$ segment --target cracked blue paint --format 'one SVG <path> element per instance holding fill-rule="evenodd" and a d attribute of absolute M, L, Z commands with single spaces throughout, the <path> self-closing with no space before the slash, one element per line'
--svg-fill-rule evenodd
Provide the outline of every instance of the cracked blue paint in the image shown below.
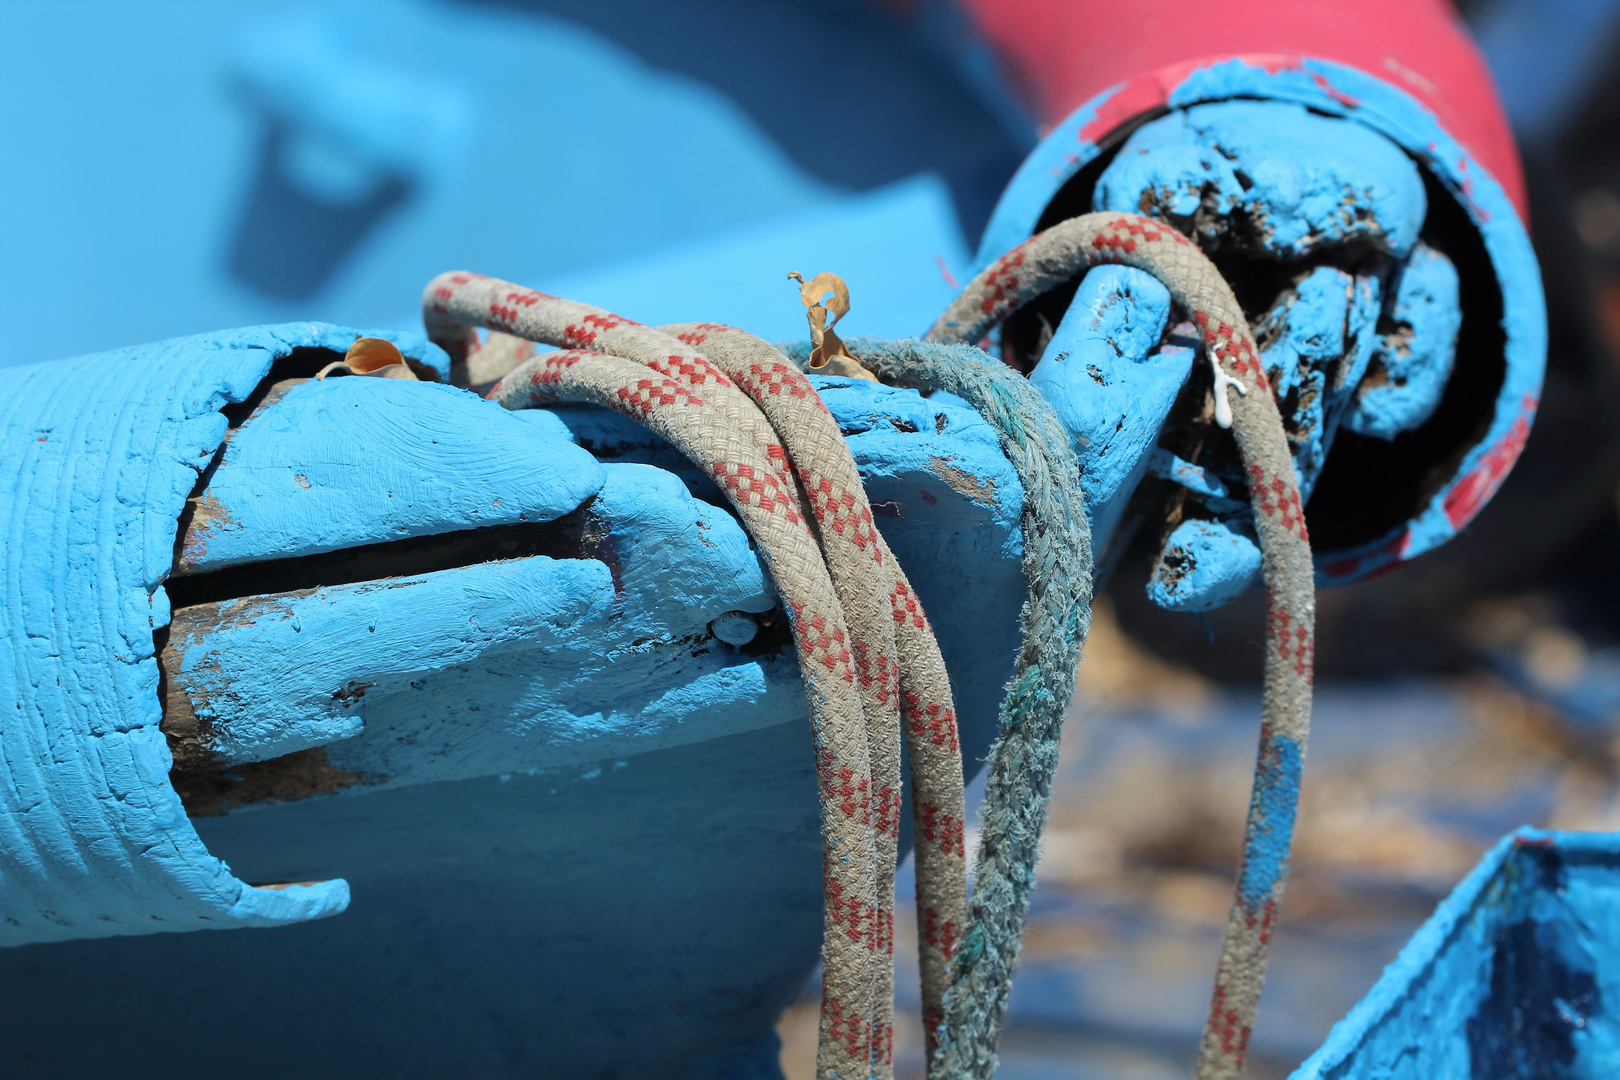
<path fill-rule="evenodd" d="M 1380 310 L 1381 288 L 1376 277 L 1351 275 L 1334 267 L 1317 267 L 1254 327 L 1257 339 L 1267 342 L 1260 352 L 1287 422 L 1287 434 L 1303 500 L 1308 501 L 1322 470 L 1341 419 L 1370 362 L 1377 340 L 1376 328 Z"/>
<path fill-rule="evenodd" d="M 1439 188 L 1456 200 L 1480 234 L 1502 295 L 1506 372 L 1489 426 L 1463 454 L 1455 472 L 1407 522 L 1380 537 L 1346 550 L 1317 552 L 1318 579 L 1324 584 L 1345 583 L 1428 551 L 1449 539 L 1492 494 L 1516 455 L 1538 403 L 1546 350 L 1546 326 L 1539 271 L 1526 231 L 1499 183 L 1416 100 L 1384 80 L 1341 64 L 1308 58 L 1285 66 L 1268 66 L 1237 59 L 1197 67 L 1177 85 L 1164 87 L 1164 105 L 1173 109 L 1244 99 L 1294 103 L 1322 116 L 1345 118 L 1381 134 L 1438 181 Z M 1057 191 L 1102 152 L 1095 129 L 1100 107 L 1120 90 L 1116 86 L 1087 102 L 1053 128 L 1031 154 L 1009 185 L 987 227 L 974 261 L 979 270 L 1030 236 Z"/>
<path fill-rule="evenodd" d="M 1295 103 L 1271 101 L 1230 101 L 1190 106 L 1149 123 L 1133 133 L 1098 181 L 1093 203 L 1097 209 L 1164 214 L 1172 220 L 1237 213 L 1247 230 L 1234 238 L 1241 246 L 1288 259 L 1302 258 L 1329 244 L 1360 243 L 1402 258 L 1413 248 L 1425 217 L 1426 201 L 1418 169 L 1396 145 L 1365 125 L 1316 114 Z"/>
<path fill-rule="evenodd" d="M 1350 431 L 1387 440 L 1422 424 L 1435 412 L 1454 366 L 1456 341 L 1463 316 L 1458 301 L 1458 274 L 1451 261 L 1420 242 L 1401 273 L 1391 316 L 1396 328 L 1381 336 L 1371 364 L 1372 378 L 1360 385 L 1342 423 Z"/>

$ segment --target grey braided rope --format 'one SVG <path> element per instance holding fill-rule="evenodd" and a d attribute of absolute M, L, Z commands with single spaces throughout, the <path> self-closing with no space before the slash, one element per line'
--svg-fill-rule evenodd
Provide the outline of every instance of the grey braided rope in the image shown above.
<path fill-rule="evenodd" d="M 1036 388 L 977 348 L 912 340 L 891 342 L 857 339 L 846 344 L 862 364 L 887 381 L 955 394 L 972 404 L 999 432 L 1002 446 L 1025 488 L 1023 564 L 1030 591 L 1021 613 L 1022 644 L 1001 710 L 998 736 L 990 748 L 974 889 L 969 905 L 968 927 L 956 956 L 929 1078 L 988 1077 L 995 1071 L 997 1038 L 1019 952 L 1065 713 L 1073 693 L 1090 616 L 1092 554 L 1076 459 L 1068 434 Z"/>

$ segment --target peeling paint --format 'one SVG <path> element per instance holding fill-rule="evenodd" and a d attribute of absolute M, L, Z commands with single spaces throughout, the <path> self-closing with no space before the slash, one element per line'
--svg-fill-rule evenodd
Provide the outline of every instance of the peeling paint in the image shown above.
<path fill-rule="evenodd" d="M 993 480 L 978 477 L 957 467 L 940 457 L 930 457 L 928 469 L 955 491 L 982 505 L 994 505 L 996 501 L 995 485 Z"/>
<path fill-rule="evenodd" d="M 375 782 L 356 772 L 342 770 L 331 765 L 323 748 L 311 748 L 272 759 L 201 771 L 177 771 L 171 778 L 189 817 L 223 816 L 231 808 L 249 805 L 300 800 L 345 790 L 360 784 Z M 260 887 L 283 888 L 288 886 L 277 885 Z"/>
<path fill-rule="evenodd" d="M 1526 232 L 1504 189 L 1412 95 L 1383 79 L 1341 64 L 1308 57 L 1250 56 L 1212 62 L 1196 61 L 1159 70 L 1101 92 L 1051 129 L 1010 183 L 984 232 L 974 270 L 989 266 L 1032 234 L 1056 193 L 1104 150 L 1101 142 L 1124 125 L 1159 110 L 1246 99 L 1295 103 L 1325 116 L 1344 117 L 1389 139 L 1438 181 L 1439 189 L 1454 197 L 1478 230 L 1502 295 L 1507 371 L 1489 427 L 1466 453 L 1453 476 L 1403 525 L 1354 548 L 1317 551 L 1319 579 L 1325 584 L 1351 581 L 1432 549 L 1454 535 L 1458 527 L 1445 503 L 1474 512 L 1483 502 L 1471 493 L 1495 488 L 1474 478 L 1496 470 L 1484 460 L 1498 446 L 1514 447 L 1509 433 L 1521 419 L 1527 426 L 1532 414 L 1521 403 L 1538 395 L 1546 351 L 1546 319 L 1538 267 Z M 1465 486 L 1469 493 L 1453 498 L 1450 491 Z"/>

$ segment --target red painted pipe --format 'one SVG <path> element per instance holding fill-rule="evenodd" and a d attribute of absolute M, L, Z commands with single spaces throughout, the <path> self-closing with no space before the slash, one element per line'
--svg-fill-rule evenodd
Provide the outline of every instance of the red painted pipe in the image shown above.
<path fill-rule="evenodd" d="M 1523 220 L 1526 216 L 1524 180 L 1516 148 L 1490 73 L 1451 4 L 1442 0 L 974 0 L 960 0 L 1044 125 L 1054 124 L 1105 89 L 1127 83 L 1100 117 L 1097 135 L 1163 101 L 1168 88 L 1178 85 L 1193 67 L 1238 57 L 1266 57 L 1271 64 L 1298 56 L 1339 62 L 1391 83 L 1418 100 L 1499 181 Z"/>

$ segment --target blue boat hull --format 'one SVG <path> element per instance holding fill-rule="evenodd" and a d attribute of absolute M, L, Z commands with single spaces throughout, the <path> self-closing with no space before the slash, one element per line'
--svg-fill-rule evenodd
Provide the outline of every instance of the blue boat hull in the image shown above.
<path fill-rule="evenodd" d="M 1417 932 L 1372 990 L 1331 1033 L 1326 1043 L 1293 1074 L 1292 1080 L 1514 1080 L 1523 1079 L 1606 1080 L 1620 1074 L 1620 834 L 1562 833 L 1524 828 L 1502 839 Z"/>

